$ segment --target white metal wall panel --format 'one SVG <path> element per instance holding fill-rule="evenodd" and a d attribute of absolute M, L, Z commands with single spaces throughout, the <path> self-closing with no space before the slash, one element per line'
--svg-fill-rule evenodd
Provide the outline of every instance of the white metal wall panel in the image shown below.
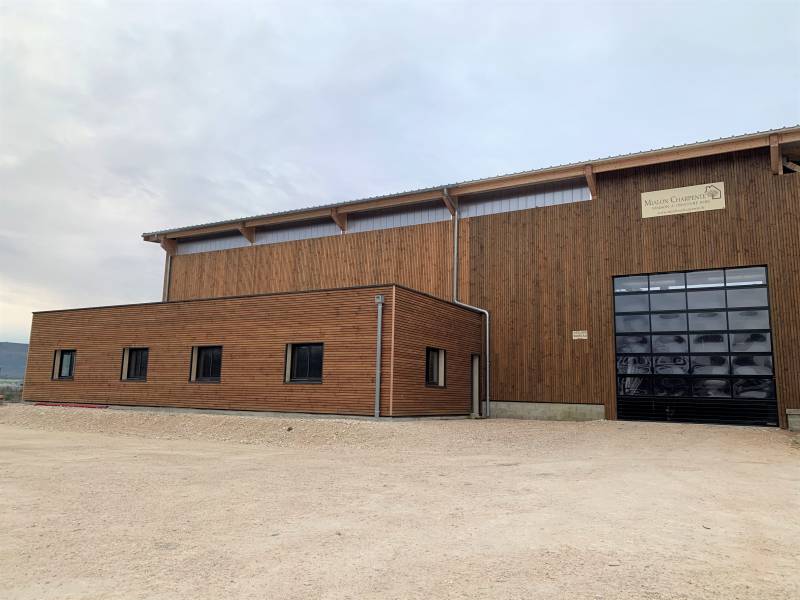
<path fill-rule="evenodd" d="M 239 233 L 234 235 L 207 239 L 191 240 L 178 243 L 177 250 L 178 255 L 206 252 L 236 248 L 248 246 L 249 242 Z"/>
<path fill-rule="evenodd" d="M 276 229 L 256 231 L 255 244 L 269 244 L 323 237 L 342 234 L 339 228 L 332 220 L 329 222 L 322 222 L 284 227 Z"/>
<path fill-rule="evenodd" d="M 444 204 L 434 206 L 410 207 L 402 210 L 369 214 L 351 214 L 348 218 L 348 232 L 353 233 L 407 226 L 450 220 L 451 216 Z"/>
<path fill-rule="evenodd" d="M 461 201 L 460 213 L 462 217 L 472 217 L 548 206 L 590 200 L 591 196 L 589 188 L 583 183 L 556 183 L 543 185 L 519 195 L 505 194 L 501 196 L 489 197 Z"/>

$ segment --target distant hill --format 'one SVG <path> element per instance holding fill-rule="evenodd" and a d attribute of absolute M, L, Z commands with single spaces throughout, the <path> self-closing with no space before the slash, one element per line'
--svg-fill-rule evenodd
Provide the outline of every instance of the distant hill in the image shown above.
<path fill-rule="evenodd" d="M 0 379 L 23 379 L 26 365 L 26 361 L 28 349 L 28 344 L 5 342 L 0 342 Z"/>

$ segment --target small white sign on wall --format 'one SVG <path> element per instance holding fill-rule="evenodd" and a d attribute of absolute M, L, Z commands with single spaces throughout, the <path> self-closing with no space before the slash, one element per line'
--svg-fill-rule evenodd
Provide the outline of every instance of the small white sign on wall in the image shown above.
<path fill-rule="evenodd" d="M 588 331 L 586 330 L 573 330 L 572 333 L 572 339 L 575 340 L 588 340 Z"/>
<path fill-rule="evenodd" d="M 725 194 L 724 181 L 693 186 L 641 193 L 641 204 L 642 218 L 647 218 L 696 212 L 725 209 Z"/>

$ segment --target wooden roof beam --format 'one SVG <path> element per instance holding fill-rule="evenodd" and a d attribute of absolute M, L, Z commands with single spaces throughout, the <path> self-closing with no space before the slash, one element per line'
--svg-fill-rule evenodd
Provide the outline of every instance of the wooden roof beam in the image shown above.
<path fill-rule="evenodd" d="M 335 207 L 330 210 L 330 214 L 331 218 L 334 222 L 340 229 L 342 233 L 345 233 L 347 229 L 347 213 L 343 214 Z"/>
<path fill-rule="evenodd" d="M 255 243 L 255 233 L 256 229 L 252 226 L 246 226 L 243 224 L 238 226 L 238 230 L 244 238 L 245 237 L 251 244 Z"/>
<path fill-rule="evenodd" d="M 446 208 L 447 208 L 451 215 L 455 217 L 458 200 L 456 198 L 451 197 L 447 188 L 443 188 L 442 193 L 442 199 Z"/>
<path fill-rule="evenodd" d="M 593 168 L 591 164 L 587 164 L 584 168 L 585 178 L 591 194 L 591 199 L 597 199 L 598 197 L 597 186 Z"/>
<path fill-rule="evenodd" d="M 162 236 L 159 240 L 160 245 L 163 250 L 170 256 L 175 256 L 177 253 L 177 244 L 176 240 L 167 238 Z"/>

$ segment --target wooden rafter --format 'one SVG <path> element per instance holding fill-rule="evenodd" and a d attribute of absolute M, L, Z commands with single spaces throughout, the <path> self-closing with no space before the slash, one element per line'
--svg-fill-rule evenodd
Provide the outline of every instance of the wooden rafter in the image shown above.
<path fill-rule="evenodd" d="M 251 226 L 239 225 L 238 229 L 242 236 L 246 238 L 251 244 L 255 243 L 255 227 Z"/>
<path fill-rule="evenodd" d="M 782 162 L 780 152 L 779 137 L 774 134 L 769 136 L 770 155 L 772 174 L 782 174 Z"/>
<path fill-rule="evenodd" d="M 591 194 L 591 198 L 594 199 L 598 198 L 598 194 L 596 180 L 593 168 L 591 164 L 587 164 L 584 169 L 585 177 Z"/>
<path fill-rule="evenodd" d="M 347 228 L 347 213 L 341 213 L 337 208 L 333 208 L 330 212 L 331 219 L 335 222 L 342 232 L 346 232 Z"/>
<path fill-rule="evenodd" d="M 783 167 L 792 171 L 800 173 L 800 164 L 794 162 L 784 157 L 783 160 Z"/>
<path fill-rule="evenodd" d="M 457 198 L 451 197 L 447 188 L 444 188 L 442 192 L 442 199 L 446 207 L 449 211 L 452 216 L 455 216 L 456 212 L 457 202 L 458 202 Z"/>

